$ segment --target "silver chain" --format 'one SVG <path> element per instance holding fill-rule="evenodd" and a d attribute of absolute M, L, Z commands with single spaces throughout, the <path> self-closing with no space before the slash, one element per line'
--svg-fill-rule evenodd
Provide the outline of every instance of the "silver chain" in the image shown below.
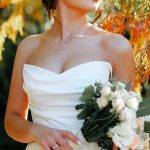
<path fill-rule="evenodd" d="M 74 35 L 67 38 L 68 37 L 65 37 L 64 42 L 66 44 L 71 40 L 76 37 L 82 36 L 80 35 L 85 32 L 88 28 L 89 26 L 88 25 L 88 21 L 85 26 L 79 31 L 79 33 Z M 62 25 L 61 22 L 59 22 L 54 16 L 55 21 L 56 21 L 61 25 Z"/>
<path fill-rule="evenodd" d="M 67 43 L 71 40 L 76 37 L 78 37 L 87 30 L 89 26 L 88 27 L 88 22 L 81 30 L 79 33 L 67 38 L 65 38 L 64 43 Z"/>

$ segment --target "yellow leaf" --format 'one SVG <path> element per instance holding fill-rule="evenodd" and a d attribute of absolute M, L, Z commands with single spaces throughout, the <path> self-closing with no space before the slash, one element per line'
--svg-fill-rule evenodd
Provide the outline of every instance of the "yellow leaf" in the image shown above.
<path fill-rule="evenodd" d="M 8 7 L 10 3 L 10 0 L 0 0 L 0 8 Z"/>

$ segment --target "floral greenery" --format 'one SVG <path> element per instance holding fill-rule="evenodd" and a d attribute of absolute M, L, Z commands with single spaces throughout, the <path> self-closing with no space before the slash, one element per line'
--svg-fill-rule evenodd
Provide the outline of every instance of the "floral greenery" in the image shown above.
<path fill-rule="evenodd" d="M 136 110 L 137 112 L 137 117 L 142 117 L 150 114 L 150 101 L 143 101 L 142 103 L 142 98 L 133 92 L 129 91 L 128 93 L 127 90 L 129 90 L 129 84 L 126 85 L 120 82 L 111 82 L 111 85 L 104 85 L 104 86 L 99 82 L 95 82 L 95 86 L 91 85 L 87 86 L 84 90 L 80 99 L 82 103 L 75 106 L 76 110 L 81 110 L 77 117 L 79 119 L 84 120 L 83 125 L 81 129 L 83 135 L 88 142 L 96 142 L 103 149 L 111 149 L 113 144 L 112 140 L 110 136 L 108 136 L 108 133 L 114 132 L 114 128 L 119 129 L 127 123 L 128 128 L 132 123 L 131 132 L 132 134 L 132 129 L 135 133 L 138 133 L 136 128 L 136 120 L 134 117 L 131 119 L 130 115 L 136 116 Z M 150 122 L 146 122 L 145 125 L 145 130 L 148 134 L 150 131 L 150 127 L 148 126 Z M 123 117 L 124 119 L 124 115 L 129 115 L 127 120 L 122 120 L 121 117 L 123 113 Z M 141 104 L 138 110 L 138 106 L 140 102 Z M 122 139 L 123 137 L 123 131 L 122 133 Z M 122 143 L 124 142 L 120 139 Z M 120 145 L 124 146 L 121 143 Z M 133 129 L 135 128 L 135 132 Z M 119 102 L 114 102 L 117 101 Z M 130 102 L 133 101 L 132 103 Z M 144 112 L 143 110 L 144 107 Z"/>
<path fill-rule="evenodd" d="M 143 85 L 142 95 L 144 99 L 149 99 L 150 101 L 150 78 L 148 81 L 143 83 L 142 85 Z"/>
<path fill-rule="evenodd" d="M 91 86 L 86 87 L 81 97 L 80 96 L 80 100 L 84 102 L 84 104 L 80 104 L 76 106 L 76 110 L 83 109 L 78 115 L 78 119 L 85 119 L 83 126 L 81 129 L 82 132 L 84 136 L 88 142 L 92 142 L 93 141 L 98 143 L 99 145 L 100 146 L 106 149 L 111 149 L 113 144 L 111 138 L 108 137 L 106 133 L 108 129 L 108 125 L 110 127 L 116 126 L 115 125 L 120 122 L 116 117 L 115 119 L 115 114 L 110 113 L 110 111 L 111 105 L 109 105 L 104 109 L 100 110 L 97 104 L 96 103 L 96 99 L 101 96 L 100 91 L 102 87 L 102 85 L 98 83 L 95 83 L 96 91 L 94 87 L 95 86 L 89 85 Z M 97 134 L 98 133 L 100 134 Z"/>
<path fill-rule="evenodd" d="M 146 108 L 142 107 L 144 108 L 140 107 L 143 109 L 140 110 L 141 114 L 143 114 L 141 113 L 145 114 L 147 110 L 148 111 L 150 112 L 150 108 L 149 110 L 150 106 L 149 104 L 148 104 L 150 100 L 150 78 L 149 81 L 143 83 L 142 86 L 143 87 L 142 90 L 142 95 L 143 99 L 146 104 L 145 103 Z M 148 122 L 146 122 L 145 127 L 145 132 L 148 132 L 148 128 L 150 127 L 150 123 Z M 150 120 L 150 115 L 149 118 L 148 120 Z M 149 134 L 150 136 L 150 131 Z"/>

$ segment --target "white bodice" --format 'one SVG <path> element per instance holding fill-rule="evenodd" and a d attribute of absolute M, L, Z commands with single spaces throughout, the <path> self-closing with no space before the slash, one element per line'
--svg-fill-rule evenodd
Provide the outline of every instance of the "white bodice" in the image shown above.
<path fill-rule="evenodd" d="M 72 68 L 60 74 L 53 72 L 38 66 L 28 64 L 24 64 L 23 73 L 23 80 L 24 78 L 23 87 L 24 90 L 27 94 L 29 102 L 29 107 L 31 111 L 33 122 L 39 124 L 45 125 L 49 127 L 57 128 L 65 130 L 69 130 L 75 134 L 79 131 L 82 126 L 83 121 L 77 119 L 77 114 L 80 112 L 75 109 L 75 105 L 82 103 L 79 99 L 85 87 L 91 84 L 94 85 L 95 81 L 100 81 L 103 83 L 109 82 L 109 78 L 112 73 L 112 67 L 109 62 L 101 61 L 91 61 L 79 65 Z"/>

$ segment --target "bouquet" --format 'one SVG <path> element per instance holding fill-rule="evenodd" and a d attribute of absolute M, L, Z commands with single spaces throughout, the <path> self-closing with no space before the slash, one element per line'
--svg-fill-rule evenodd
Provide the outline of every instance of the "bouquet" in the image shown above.
<path fill-rule="evenodd" d="M 109 150 L 113 148 L 113 143 L 121 149 L 125 150 L 134 149 L 139 150 L 143 149 L 144 145 L 142 141 L 143 141 L 147 138 L 147 134 L 143 133 L 144 127 L 144 119 L 137 119 L 138 114 L 141 117 L 138 113 L 140 106 L 145 107 L 141 105 L 143 102 L 141 96 L 140 96 L 134 92 L 129 90 L 129 84 L 125 84 L 122 82 L 112 81 L 107 84 L 103 84 L 103 86 L 100 82 L 96 82 L 94 85 L 90 85 L 85 88 L 80 99 L 82 103 L 75 106 L 76 110 L 81 110 L 77 117 L 80 119 L 84 120 L 81 130 L 84 137 L 88 142 L 95 142 L 103 149 Z M 141 124 L 141 120 L 143 121 Z"/>

